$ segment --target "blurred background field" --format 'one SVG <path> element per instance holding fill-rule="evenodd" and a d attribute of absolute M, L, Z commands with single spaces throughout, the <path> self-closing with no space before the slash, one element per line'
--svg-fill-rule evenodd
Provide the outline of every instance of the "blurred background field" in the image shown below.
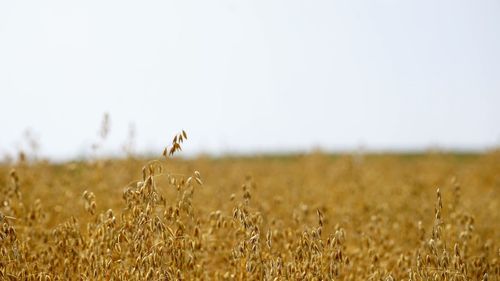
<path fill-rule="evenodd" d="M 453 179 L 461 186 L 462 202 L 473 212 L 485 217 L 484 227 L 498 233 L 498 194 L 500 186 L 500 161 L 498 151 L 482 154 L 456 154 L 438 153 L 416 154 L 337 154 L 333 155 L 319 152 L 305 155 L 271 155 L 221 158 L 199 157 L 192 159 L 175 159 L 165 164 L 170 173 L 188 175 L 194 170 L 203 171 L 204 187 L 197 189 L 200 194 L 194 201 L 205 210 L 224 209 L 228 212 L 232 206 L 227 202 L 232 194 L 241 195 L 241 186 L 249 180 L 255 185 L 255 197 L 261 209 L 267 212 L 272 211 L 291 220 L 294 209 L 299 209 L 302 203 L 313 210 L 322 207 L 329 208 L 329 215 L 345 215 L 351 213 L 346 219 L 357 217 L 361 220 L 366 219 L 362 214 L 371 215 L 380 211 L 397 213 L 410 211 L 411 206 L 416 221 L 432 218 L 436 188 L 440 188 L 450 197 L 453 190 Z M 148 160 L 135 158 L 131 159 L 104 159 L 97 162 L 74 161 L 60 164 L 45 163 L 1 165 L 2 186 L 9 186 L 9 172 L 13 167 L 21 178 L 21 190 L 26 201 L 33 202 L 38 198 L 43 201 L 50 200 L 50 204 L 45 207 L 52 213 L 46 218 L 49 226 L 57 225 L 72 215 L 79 217 L 85 212 L 80 197 L 84 190 L 92 190 L 99 199 L 98 209 L 104 211 L 110 208 L 119 208 L 122 203 L 121 197 L 124 187 L 141 178 L 141 169 Z M 174 196 L 177 190 L 164 186 L 161 191 L 170 196 Z M 166 179 L 159 176 L 157 180 L 160 185 L 166 185 Z"/>

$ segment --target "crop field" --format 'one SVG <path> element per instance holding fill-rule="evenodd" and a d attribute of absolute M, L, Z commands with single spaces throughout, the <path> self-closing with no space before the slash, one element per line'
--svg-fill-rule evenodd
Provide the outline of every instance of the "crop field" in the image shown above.
<path fill-rule="evenodd" d="M 500 153 L 493 151 L 484 154 L 468 155 L 429 153 L 418 155 L 330 155 L 317 152 L 303 155 L 210 158 L 201 156 L 190 160 L 169 156 L 182 154 L 178 149 L 183 141 L 178 139 L 155 160 L 140 158 L 116 159 L 99 159 L 52 164 L 44 161 L 19 161 L 0 165 L 0 280 L 388 280 L 500 280 Z"/>

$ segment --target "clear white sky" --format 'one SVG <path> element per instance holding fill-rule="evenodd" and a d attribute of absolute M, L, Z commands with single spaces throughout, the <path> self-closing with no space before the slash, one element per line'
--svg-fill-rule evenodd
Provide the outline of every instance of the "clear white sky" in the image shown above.
<path fill-rule="evenodd" d="M 101 0 L 69 1 L 16 1 L 0 1 L 0 155 L 24 147 L 23 133 L 28 127 L 39 138 L 41 154 L 56 158 L 70 157 L 86 152 L 96 138 L 103 112 L 111 114 L 111 134 L 106 148 L 118 150 L 126 138 L 129 122 L 136 125 L 138 151 L 159 151 L 175 132 L 183 128 L 192 136 L 184 148 L 190 152 L 237 152 L 307 150 L 314 146 L 329 149 L 354 149 L 360 146 L 370 149 L 422 149 L 435 146 L 450 149 L 484 149 L 500 145 L 500 0 L 426 0 L 404 1 L 390 0 L 298 1 L 294 0 L 106 1 Z"/>

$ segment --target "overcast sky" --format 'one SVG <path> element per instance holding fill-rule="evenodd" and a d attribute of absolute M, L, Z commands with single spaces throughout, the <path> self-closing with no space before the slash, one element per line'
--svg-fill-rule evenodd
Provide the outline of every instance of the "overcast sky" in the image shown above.
<path fill-rule="evenodd" d="M 500 145 L 500 1 L 423 0 L 407 1 L 386 0 L 304 1 L 289 0 L 159 1 L 16 1 L 0 1 L 0 154 L 11 153 L 26 146 L 22 133 L 29 128 L 40 144 L 40 153 L 53 158 L 70 157 L 87 153 L 96 139 L 103 113 L 108 112 L 111 117 L 111 132 L 105 148 L 117 152 L 125 141 L 130 122 L 136 125 L 136 151 L 156 151 L 169 141 L 175 132 L 185 128 L 191 138 L 184 148 L 192 153 L 250 152 L 310 150 L 313 146 L 331 150 L 364 148 L 369 149 L 423 149 L 436 146 L 448 149 L 485 149 Z"/>

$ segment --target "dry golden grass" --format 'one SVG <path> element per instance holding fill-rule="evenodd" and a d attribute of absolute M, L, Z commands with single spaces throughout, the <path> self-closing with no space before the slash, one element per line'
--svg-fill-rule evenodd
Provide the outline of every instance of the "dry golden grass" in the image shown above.
<path fill-rule="evenodd" d="M 0 166 L 0 279 L 5 280 L 500 280 L 500 156 L 498 152 L 467 156 L 432 154 L 418 156 L 376 155 L 361 157 L 324 155 L 319 153 L 290 157 L 266 157 L 181 160 L 168 158 L 169 154 L 176 153 L 187 136 L 181 132 L 163 154 L 166 158 L 149 162 L 140 159 L 104 160 L 91 163 L 79 162 L 59 164 L 21 162 Z"/>

